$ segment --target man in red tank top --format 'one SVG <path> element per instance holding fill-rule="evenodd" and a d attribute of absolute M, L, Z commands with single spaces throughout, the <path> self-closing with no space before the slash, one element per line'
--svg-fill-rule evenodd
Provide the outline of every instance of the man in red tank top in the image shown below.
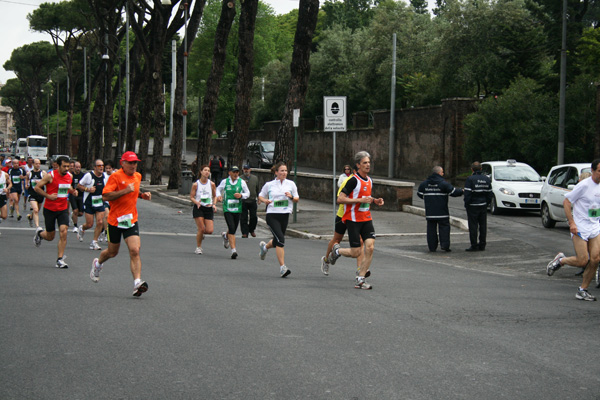
<path fill-rule="evenodd" d="M 58 256 L 56 264 L 56 268 L 68 268 L 67 264 L 64 260 L 64 252 L 66 247 L 69 222 L 68 197 L 70 193 L 77 197 L 77 191 L 71 187 L 72 177 L 68 171 L 69 165 L 69 157 L 62 156 L 57 159 L 58 168 L 46 174 L 34 188 L 37 193 L 45 198 L 43 214 L 45 222 L 45 230 L 41 227 L 37 227 L 34 239 L 34 243 L 36 247 L 40 246 L 43 239 L 49 241 L 54 240 L 56 225 L 58 224 L 59 229 Z"/>

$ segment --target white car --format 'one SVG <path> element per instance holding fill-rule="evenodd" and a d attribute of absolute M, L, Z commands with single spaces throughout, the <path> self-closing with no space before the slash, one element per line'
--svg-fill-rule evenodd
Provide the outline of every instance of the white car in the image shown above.
<path fill-rule="evenodd" d="M 574 163 L 572 164 L 563 164 L 552 167 L 548 175 L 547 179 L 543 184 L 541 192 L 541 217 L 543 226 L 547 228 L 553 228 L 557 221 L 563 222 L 567 221 L 563 207 L 564 195 L 572 190 L 579 181 L 581 174 L 585 172 L 591 173 L 591 163 Z"/>
<path fill-rule="evenodd" d="M 492 185 L 493 198 L 490 207 L 491 214 L 498 214 L 503 209 L 540 210 L 540 195 L 543 179 L 532 167 L 525 163 L 517 162 L 514 160 L 510 159 L 506 161 L 494 161 L 482 163 L 482 172 L 490 178 Z"/>

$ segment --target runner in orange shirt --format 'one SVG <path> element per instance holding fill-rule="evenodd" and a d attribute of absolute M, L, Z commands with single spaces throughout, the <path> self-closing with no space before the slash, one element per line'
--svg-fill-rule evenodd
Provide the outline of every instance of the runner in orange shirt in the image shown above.
<path fill-rule="evenodd" d="M 138 297 L 148 290 L 148 284 L 141 280 L 141 267 L 140 248 L 141 244 L 139 234 L 137 206 L 137 199 L 151 200 L 151 192 L 140 193 L 141 174 L 136 172 L 137 164 L 139 160 L 136 154 L 130 150 L 122 154 L 121 163 L 122 168 L 111 175 L 104 188 L 102 196 L 103 200 L 109 202 L 111 210 L 108 217 L 108 248 L 102 251 L 99 257 L 93 260 L 90 276 L 93 282 L 99 282 L 100 274 L 104 262 L 118 254 L 122 237 L 127 245 L 130 256 L 130 267 L 134 282 L 133 296 Z"/>

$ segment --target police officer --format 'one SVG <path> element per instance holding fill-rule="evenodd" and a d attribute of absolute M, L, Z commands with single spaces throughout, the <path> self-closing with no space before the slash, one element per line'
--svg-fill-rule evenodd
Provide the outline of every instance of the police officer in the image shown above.
<path fill-rule="evenodd" d="M 487 222 L 487 208 L 492 200 L 492 196 L 491 181 L 486 175 L 482 174 L 481 165 L 478 161 L 474 161 L 471 166 L 473 174 L 466 179 L 464 191 L 464 202 L 468 218 L 469 234 L 471 246 L 465 251 L 481 251 L 485 250 L 486 244 Z M 479 242 L 476 238 L 479 230 Z"/>
<path fill-rule="evenodd" d="M 441 249 L 447 252 L 451 251 L 450 246 L 450 227 L 448 203 L 448 196 L 457 197 L 463 195 L 463 190 L 459 188 L 454 187 L 443 179 L 444 172 L 442 166 L 434 166 L 432 173 L 425 181 L 420 184 L 417 194 L 420 198 L 424 199 L 427 224 L 427 241 L 429 250 L 434 253 L 437 249 L 438 243 L 438 225 L 439 227 L 439 242 Z"/>

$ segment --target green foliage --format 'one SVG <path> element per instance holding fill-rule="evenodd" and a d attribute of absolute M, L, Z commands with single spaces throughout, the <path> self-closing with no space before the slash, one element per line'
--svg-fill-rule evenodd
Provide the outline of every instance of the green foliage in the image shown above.
<path fill-rule="evenodd" d="M 466 136 L 465 153 L 466 159 L 473 160 L 490 161 L 512 159 L 528 163 L 538 171 L 546 171 L 556 163 L 557 124 L 558 108 L 557 98 L 551 93 L 543 91 L 542 86 L 530 78 L 517 77 L 501 97 L 489 97 L 481 103 L 477 112 L 468 115 L 463 122 Z"/>
<path fill-rule="evenodd" d="M 326 29 L 339 25 L 352 31 L 366 27 L 369 23 L 373 16 L 373 11 L 372 7 L 379 2 L 375 0 L 326 0 L 321 7 L 324 12 L 323 27 Z"/>
<path fill-rule="evenodd" d="M 584 31 L 577 46 L 575 54 L 575 64 L 578 69 L 585 74 L 590 74 L 596 79 L 600 78 L 600 29 L 587 28 Z"/>

